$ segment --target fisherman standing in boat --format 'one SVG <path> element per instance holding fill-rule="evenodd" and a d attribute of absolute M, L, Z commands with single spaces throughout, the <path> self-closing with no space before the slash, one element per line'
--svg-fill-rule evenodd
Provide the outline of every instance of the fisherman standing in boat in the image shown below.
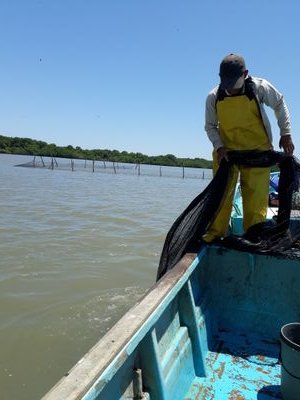
<path fill-rule="evenodd" d="M 228 151 L 235 150 L 257 150 L 263 151 L 273 149 L 271 126 L 263 106 L 265 104 L 274 110 L 280 132 L 279 146 L 286 154 L 293 155 L 294 146 L 291 136 L 291 130 L 289 112 L 282 94 L 272 85 L 264 79 L 249 76 L 243 57 L 237 54 L 230 54 L 222 60 L 220 67 L 220 84 L 210 92 L 206 100 L 205 129 L 214 149 L 213 154 L 213 168 L 215 174 L 222 159 L 228 160 Z M 230 184 L 227 190 L 225 198 L 217 215 L 210 225 L 203 238 L 205 242 L 211 242 L 216 239 L 226 236 L 228 229 L 234 193 L 239 174 L 243 201 L 244 225 L 245 232 L 252 225 L 265 221 L 268 207 L 269 181 L 270 167 L 256 168 L 233 165 L 230 178 Z"/>

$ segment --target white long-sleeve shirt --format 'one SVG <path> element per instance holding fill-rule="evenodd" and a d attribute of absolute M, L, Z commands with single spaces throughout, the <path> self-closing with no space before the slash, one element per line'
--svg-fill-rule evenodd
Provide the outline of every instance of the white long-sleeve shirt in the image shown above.
<path fill-rule="evenodd" d="M 273 109 L 275 114 L 280 131 L 281 136 L 292 134 L 291 133 L 290 115 L 282 94 L 271 84 L 265 79 L 254 77 L 250 77 L 254 83 L 255 87 L 256 98 L 260 108 L 262 120 L 271 144 L 273 141 L 271 126 L 269 119 L 264 108 L 264 104 Z M 216 108 L 217 94 L 219 87 L 218 85 L 209 93 L 206 100 L 205 119 L 205 129 L 209 138 L 212 143 L 215 150 L 221 147 L 224 147 L 219 133 L 218 124 L 219 126 Z"/>

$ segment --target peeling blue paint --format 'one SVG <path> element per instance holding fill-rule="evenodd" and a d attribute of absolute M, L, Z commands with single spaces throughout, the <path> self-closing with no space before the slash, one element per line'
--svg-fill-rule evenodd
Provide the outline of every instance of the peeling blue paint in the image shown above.
<path fill-rule="evenodd" d="M 115 400 L 136 399 L 133 382 L 133 372 L 135 368 L 141 369 L 144 395 L 144 400 L 262 400 L 281 399 L 281 367 L 279 359 L 280 345 L 280 326 L 292 321 L 300 321 L 300 261 L 266 256 L 260 256 L 211 246 L 201 253 L 167 294 L 155 310 L 132 336 L 125 346 L 97 379 L 88 392 L 83 396 L 81 400 Z"/>

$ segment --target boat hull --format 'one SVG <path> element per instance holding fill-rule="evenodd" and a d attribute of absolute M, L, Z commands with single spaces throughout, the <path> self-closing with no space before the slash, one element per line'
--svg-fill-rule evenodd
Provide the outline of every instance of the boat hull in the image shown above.
<path fill-rule="evenodd" d="M 281 257 L 263 256 L 212 246 L 205 247 L 197 254 L 188 254 L 152 288 L 138 304 L 131 309 L 42 400 L 72 399 L 97 400 L 142 399 L 161 400 L 232 399 L 249 400 L 281 398 L 280 385 L 281 379 L 279 355 L 280 349 L 280 326 L 300 319 L 299 290 L 300 274 L 299 261 Z"/>

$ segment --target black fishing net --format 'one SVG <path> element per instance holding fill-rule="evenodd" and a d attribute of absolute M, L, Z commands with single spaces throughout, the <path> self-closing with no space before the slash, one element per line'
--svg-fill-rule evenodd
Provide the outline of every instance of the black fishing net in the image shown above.
<path fill-rule="evenodd" d="M 292 204 L 293 193 L 297 191 L 299 186 L 300 164 L 296 158 L 280 152 L 270 151 L 230 151 L 228 155 L 229 162 L 223 159 L 216 174 L 204 191 L 197 196 L 174 222 L 166 237 L 160 259 L 157 275 L 157 281 L 179 261 L 186 252 L 198 251 L 203 243 L 201 238 L 213 220 L 222 204 L 223 199 L 230 177 L 231 168 L 233 164 L 249 167 L 270 167 L 278 164 L 280 174 L 278 192 L 279 207 L 277 215 L 272 220 L 250 227 L 243 237 L 236 237 L 230 236 L 218 241 L 220 245 L 237 249 L 267 254 L 278 254 L 289 249 L 296 243 L 300 236 L 300 228 L 296 229 L 291 233 L 289 228 Z"/>

